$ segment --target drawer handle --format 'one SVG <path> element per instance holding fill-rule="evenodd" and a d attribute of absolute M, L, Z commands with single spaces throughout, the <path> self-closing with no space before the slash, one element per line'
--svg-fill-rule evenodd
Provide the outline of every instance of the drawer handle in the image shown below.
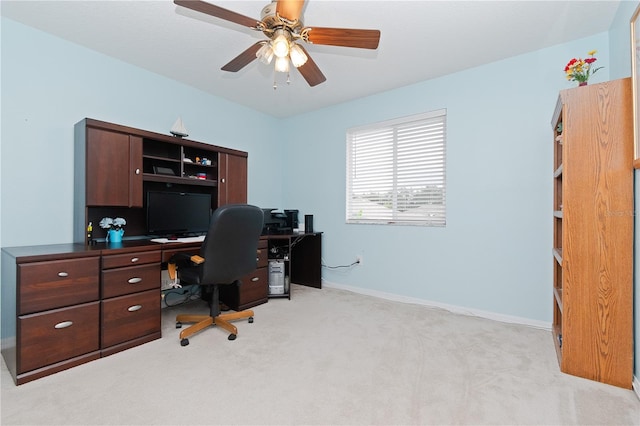
<path fill-rule="evenodd" d="M 130 260 L 132 261 L 130 262 L 135 263 L 139 261 L 139 258 L 135 257 Z"/>
<path fill-rule="evenodd" d="M 58 272 L 57 276 L 58 275 L 60 277 L 68 277 L 68 273 L 66 272 Z"/>
<path fill-rule="evenodd" d="M 131 277 L 128 281 L 129 284 L 134 284 L 138 283 L 142 281 L 142 278 L 136 277 L 132 278 Z"/>
<path fill-rule="evenodd" d="M 142 307 L 142 305 L 132 305 L 134 306 L 130 306 L 127 310 L 130 312 L 134 312 L 140 310 Z"/>
<path fill-rule="evenodd" d="M 64 321 L 59 323 L 54 326 L 55 329 L 63 329 L 71 326 L 74 323 L 71 321 Z"/>
<path fill-rule="evenodd" d="M 259 281 L 259 277 L 252 277 L 251 280 L 252 282 L 256 282 Z"/>

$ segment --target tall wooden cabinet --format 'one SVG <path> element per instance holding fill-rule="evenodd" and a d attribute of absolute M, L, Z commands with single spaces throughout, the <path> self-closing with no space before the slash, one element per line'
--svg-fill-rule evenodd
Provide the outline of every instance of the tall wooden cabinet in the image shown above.
<path fill-rule="evenodd" d="M 565 90 L 560 93 L 552 123 L 554 137 L 553 264 L 553 334 L 561 371 L 577 376 L 631 389 L 633 371 L 633 308 L 632 291 L 633 239 L 633 138 L 631 85 L 630 78 Z"/>

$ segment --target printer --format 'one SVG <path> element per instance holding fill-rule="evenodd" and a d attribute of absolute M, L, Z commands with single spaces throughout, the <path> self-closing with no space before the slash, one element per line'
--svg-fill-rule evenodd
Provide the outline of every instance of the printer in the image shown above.
<path fill-rule="evenodd" d="M 268 235 L 289 234 L 293 232 L 293 229 L 298 229 L 299 224 L 298 220 L 299 210 L 290 209 L 282 212 L 275 211 L 278 209 L 272 208 L 263 208 L 264 221 L 263 226 L 262 235 Z"/>

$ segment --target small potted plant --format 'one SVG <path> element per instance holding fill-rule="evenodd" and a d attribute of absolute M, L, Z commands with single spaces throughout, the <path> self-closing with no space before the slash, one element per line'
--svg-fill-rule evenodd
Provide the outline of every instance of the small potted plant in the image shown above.
<path fill-rule="evenodd" d="M 579 86 L 586 86 L 590 77 L 603 67 L 593 68 L 593 63 L 598 59 L 593 56 L 598 52 L 593 50 L 588 53 L 589 57 L 585 59 L 579 58 L 572 58 L 567 64 L 564 70 L 568 81 L 577 81 Z"/>
<path fill-rule="evenodd" d="M 101 220 L 99 224 L 101 228 L 108 230 L 106 240 L 107 242 L 116 243 L 121 242 L 124 234 L 123 226 L 126 225 L 126 219 L 118 217 L 114 219 L 106 217 Z"/>

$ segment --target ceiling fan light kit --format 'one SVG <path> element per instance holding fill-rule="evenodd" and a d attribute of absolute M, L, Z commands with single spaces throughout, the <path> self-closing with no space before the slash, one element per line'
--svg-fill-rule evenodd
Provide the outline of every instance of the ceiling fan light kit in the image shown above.
<path fill-rule="evenodd" d="M 309 44 L 327 45 L 377 50 L 380 36 L 380 30 L 304 27 L 302 16 L 305 0 L 274 0 L 262 9 L 260 21 L 200 0 L 174 0 L 175 4 L 262 32 L 270 40 L 257 42 L 221 68 L 223 71 L 237 72 L 257 58 L 264 64 L 270 64 L 275 56 L 275 71 L 288 73 L 290 68 L 289 63 L 293 64 L 311 87 L 326 81 L 326 78 L 304 48 L 295 41 L 299 40 Z"/>

